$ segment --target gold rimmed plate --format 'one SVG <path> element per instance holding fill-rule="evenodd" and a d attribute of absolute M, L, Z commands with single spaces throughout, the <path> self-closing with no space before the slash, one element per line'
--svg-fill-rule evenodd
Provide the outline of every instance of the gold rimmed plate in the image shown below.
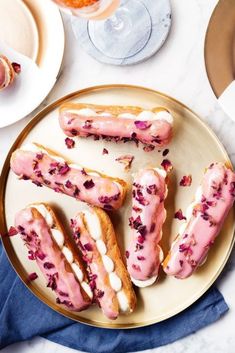
<path fill-rule="evenodd" d="M 185 106 L 172 98 L 153 90 L 140 87 L 124 85 L 109 85 L 89 88 L 69 95 L 53 103 L 42 111 L 26 126 L 13 145 L 5 161 L 1 178 L 0 203 L 2 219 L 1 224 L 1 233 L 5 233 L 10 225 L 14 225 L 14 216 L 17 211 L 30 203 L 41 201 L 46 202 L 55 207 L 65 224 L 80 210 L 84 209 L 86 205 L 62 194 L 58 194 L 47 188 L 38 188 L 28 181 L 19 180 L 9 169 L 9 161 L 12 152 L 22 144 L 35 141 L 59 152 L 70 159 L 89 168 L 95 169 L 105 174 L 125 179 L 130 185 L 132 180 L 132 173 L 144 167 L 159 166 L 163 158 L 161 151 L 144 152 L 141 144 L 138 149 L 134 143 L 118 143 L 95 141 L 91 138 L 76 138 L 76 147 L 71 150 L 67 149 L 64 141 L 65 137 L 58 124 L 58 108 L 64 101 L 74 101 L 103 104 L 138 105 L 148 109 L 158 106 L 166 106 L 174 116 L 174 137 L 169 147 L 170 151 L 167 157 L 171 160 L 174 169 L 170 176 L 169 189 L 169 195 L 166 202 L 167 218 L 163 231 L 162 247 L 166 255 L 172 241 L 176 235 L 180 225 L 180 221 L 174 219 L 174 212 L 181 207 L 184 212 L 192 200 L 196 189 L 201 180 L 205 168 L 214 161 L 224 162 L 231 166 L 229 158 L 224 148 L 215 135 L 206 124 L 202 122 L 198 116 Z M 27 250 L 19 236 L 3 238 L 4 246 L 10 261 L 18 274 L 31 291 L 42 301 L 58 312 L 72 319 L 98 327 L 115 328 L 131 328 L 144 326 L 162 321 L 180 312 L 192 304 L 211 286 L 222 270 L 227 260 L 232 248 L 234 240 L 234 225 L 235 215 L 233 209 L 229 214 L 221 233 L 210 252 L 206 264 L 199 269 L 190 279 L 180 280 L 165 276 L 161 270 L 158 282 L 150 287 L 136 290 L 138 301 L 136 310 L 130 315 L 122 315 L 115 321 L 111 321 L 105 318 L 99 308 L 94 306 L 86 311 L 79 313 L 69 312 L 55 303 L 55 294 L 47 288 L 45 280 L 39 271 L 34 261 L 29 261 L 27 257 Z M 111 213 L 111 218 L 113 222 L 121 249 L 124 252 L 129 236 L 128 218 L 131 210 L 131 192 L 129 192 L 125 204 L 119 211 Z M 115 161 L 116 157 L 128 153 L 135 156 L 131 172 L 125 172 L 122 165 Z M 179 182 L 183 175 L 192 174 L 192 187 L 179 187 Z M 36 272 L 40 277 L 35 281 L 27 283 L 27 275 L 32 272 Z M 109 154 L 101 155 L 104 147 L 108 149 Z"/>

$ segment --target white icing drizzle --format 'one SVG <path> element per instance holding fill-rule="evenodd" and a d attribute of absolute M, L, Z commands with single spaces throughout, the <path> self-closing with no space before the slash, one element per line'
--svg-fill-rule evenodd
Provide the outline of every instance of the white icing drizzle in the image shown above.
<path fill-rule="evenodd" d="M 72 268 L 75 276 L 81 284 L 82 287 L 89 297 L 92 298 L 93 296 L 92 292 L 90 288 L 89 284 L 82 280 L 84 279 L 83 273 L 78 264 L 74 262 L 74 258 L 72 253 L 70 249 L 68 247 L 64 246 L 64 241 L 65 241 L 63 233 L 58 230 L 59 229 L 53 228 L 52 229 L 53 223 L 53 219 L 50 213 L 45 206 L 46 205 L 40 204 L 35 204 L 37 205 L 32 205 L 28 206 L 31 208 L 32 207 L 36 208 L 45 220 L 47 224 L 50 228 L 52 236 L 55 241 L 62 251 L 66 259 L 71 265 Z"/>
<path fill-rule="evenodd" d="M 196 190 L 194 198 L 194 201 L 190 203 L 185 212 L 185 214 L 186 220 L 182 223 L 179 229 L 179 230 L 178 234 L 182 236 L 192 216 L 194 207 L 199 203 L 201 202 L 201 199 L 203 195 L 202 191 L 202 187 L 200 185 Z M 173 243 L 171 247 L 172 249 L 173 245 Z"/>
<path fill-rule="evenodd" d="M 138 120 L 146 121 L 163 120 L 167 121 L 168 123 L 172 125 L 173 123 L 173 118 L 171 114 L 166 110 L 162 110 L 157 112 L 155 112 L 148 110 L 143 110 L 143 111 L 136 115 L 137 114 L 127 113 L 122 113 L 116 116 L 119 118 Z M 92 109 L 88 108 L 78 109 L 80 110 L 72 109 L 66 111 L 69 113 L 74 114 L 78 114 L 82 115 L 86 117 L 94 117 L 99 116 L 110 117 L 114 116 L 112 114 L 104 111 L 105 112 L 95 113 L 97 112 Z"/>
<path fill-rule="evenodd" d="M 64 246 L 63 245 L 62 252 L 69 263 L 72 264 L 74 262 L 74 258 L 72 252 L 68 247 Z"/>
<path fill-rule="evenodd" d="M 107 248 L 105 244 L 102 239 L 102 231 L 100 221 L 98 216 L 93 212 L 85 210 L 83 212 L 86 223 L 87 229 L 91 237 L 96 241 L 96 245 L 99 252 L 102 256 L 103 264 L 106 270 L 109 275 L 109 279 L 111 288 L 116 292 L 119 305 L 121 311 L 124 312 L 130 309 L 127 297 L 122 288 L 122 282 L 118 275 L 116 274 L 115 270 L 115 266 L 113 261 L 110 257 L 106 255 L 107 251 Z"/>

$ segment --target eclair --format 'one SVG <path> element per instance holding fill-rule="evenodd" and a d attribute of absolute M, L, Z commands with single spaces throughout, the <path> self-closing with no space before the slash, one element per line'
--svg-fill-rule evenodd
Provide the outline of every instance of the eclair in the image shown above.
<path fill-rule="evenodd" d="M 162 169 L 155 168 L 157 169 L 145 169 L 140 171 L 134 176 L 132 196 L 132 211 L 131 216 L 129 219 L 129 225 L 131 229 L 130 239 L 128 248 L 126 252 L 127 264 L 128 271 L 134 284 L 139 287 L 144 287 L 152 285 L 157 280 L 160 265 L 163 259 L 163 253 L 159 243 L 162 237 L 162 227 L 166 217 L 166 211 L 164 207 L 164 201 L 167 195 L 166 172 Z"/>
<path fill-rule="evenodd" d="M 131 313 L 134 309 L 136 305 L 136 296 L 131 284 L 130 278 L 123 262 L 116 238 L 113 226 L 109 217 L 102 209 L 95 207 L 77 214 L 75 218 L 71 220 L 71 225 L 73 232 L 75 241 L 83 256 L 83 260 L 86 262 L 90 280 L 90 285 L 93 289 L 94 297 L 103 311 L 104 315 L 110 319 L 116 319 L 120 313 Z"/>
<path fill-rule="evenodd" d="M 12 153 L 10 165 L 12 170 L 21 179 L 26 180 L 30 180 L 39 187 L 46 186 L 52 189 L 56 192 L 62 193 L 75 198 L 78 200 L 109 210 L 117 209 L 121 207 L 126 193 L 126 184 L 123 180 L 106 176 L 95 171 L 86 169 L 76 164 L 70 163 L 54 152 L 36 143 L 32 143 L 21 147 Z"/>
<path fill-rule="evenodd" d="M 91 304 L 93 295 L 91 288 L 79 254 L 74 247 L 75 245 L 63 229 L 55 214 L 47 204 L 38 203 L 30 205 L 26 208 L 18 212 L 15 217 L 15 226 L 20 234 L 22 239 L 29 250 L 29 259 L 36 261 L 39 268 L 47 281 L 47 287 L 51 288 L 56 293 L 56 302 L 69 310 L 76 311 L 80 311 L 85 309 Z"/>
<path fill-rule="evenodd" d="M 203 177 L 201 185 L 196 192 L 194 201 L 187 210 L 186 215 L 186 220 L 180 229 L 177 237 L 172 244 L 170 251 L 163 263 L 163 268 L 166 274 L 175 276 L 176 278 L 183 279 L 192 275 L 197 268 L 205 262 L 209 250 L 212 246 L 222 227 L 226 217 L 233 204 L 235 196 L 235 174 L 232 170 L 228 168 L 222 163 L 213 163 L 206 171 Z"/>
<path fill-rule="evenodd" d="M 0 55 L 0 91 L 9 86 L 14 80 L 15 76 L 15 72 L 13 67 L 11 63 L 7 58 L 6 56 Z"/>
<path fill-rule="evenodd" d="M 76 136 L 87 137 L 93 135 L 96 139 L 103 138 L 107 140 L 123 141 L 126 142 L 131 140 L 155 147 L 163 147 L 169 143 L 172 136 L 173 118 L 171 114 L 166 108 L 160 107 L 149 110 L 145 110 L 139 107 L 126 106 L 105 106 L 80 103 L 65 103 L 60 107 L 59 114 L 59 122 L 62 129 L 67 136 Z"/>

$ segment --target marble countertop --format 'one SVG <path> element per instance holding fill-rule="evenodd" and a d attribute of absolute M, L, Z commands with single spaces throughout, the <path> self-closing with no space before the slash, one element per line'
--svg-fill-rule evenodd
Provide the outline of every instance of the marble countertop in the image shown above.
<path fill-rule="evenodd" d="M 57 82 L 51 93 L 36 111 L 38 111 L 48 104 L 66 94 L 89 86 L 112 83 L 125 83 L 146 86 L 166 93 L 181 101 L 197 113 L 210 125 L 226 148 L 235 165 L 235 124 L 223 113 L 218 104 L 209 85 L 205 71 L 203 51 L 205 33 L 209 19 L 217 0 L 171 0 L 173 17 L 171 32 L 167 41 L 159 53 L 144 63 L 129 67 L 115 67 L 98 63 L 81 50 L 73 35 L 70 25 L 70 19 L 68 15 L 63 15 L 66 34 L 66 45 L 63 66 Z M 234 250 L 223 272 L 216 284 L 224 296 L 230 308 L 229 312 L 219 321 L 200 331 L 186 338 L 164 347 L 145 352 L 172 353 L 215 353 L 220 352 L 233 353 L 235 349 L 235 337 L 234 333 L 235 319 L 235 297 L 234 293 L 235 273 L 235 252 Z M 64 347 L 41 338 L 36 338 L 30 341 L 12 345 L 2 350 L 2 353 L 37 353 L 41 352 L 60 353 L 71 353 L 75 350 Z M 0 165 L 3 164 L 7 151 L 21 130 L 35 113 L 13 125 L 0 130 Z"/>

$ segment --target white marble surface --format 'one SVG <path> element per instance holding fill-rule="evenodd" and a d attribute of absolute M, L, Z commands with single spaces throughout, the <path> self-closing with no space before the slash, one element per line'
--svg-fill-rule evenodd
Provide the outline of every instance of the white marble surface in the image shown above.
<path fill-rule="evenodd" d="M 64 61 L 59 79 L 52 92 L 38 110 L 58 98 L 70 92 L 89 86 L 110 83 L 125 83 L 141 85 L 162 91 L 180 100 L 200 115 L 211 126 L 225 146 L 235 165 L 235 125 L 221 110 L 214 96 L 207 80 L 204 66 L 203 49 L 205 32 L 212 11 L 218 0 L 172 0 L 173 23 L 171 32 L 167 42 L 158 54 L 146 62 L 133 67 L 114 67 L 98 63 L 81 50 L 75 41 L 70 26 L 69 16 L 64 16 L 67 43 L 65 51 Z M 206 328 L 186 338 L 167 346 L 145 352 L 172 353 L 220 353 L 235 353 L 235 337 L 234 333 L 235 319 L 235 297 L 234 293 L 235 273 L 235 250 L 217 283 L 230 307 L 230 311 L 222 319 Z M 59 353 L 67 353 L 75 351 L 45 340 L 41 338 L 36 338 L 30 341 L 13 345 L 3 349 L 1 353 L 38 353 L 42 352 Z M 9 148 L 18 134 L 34 114 L 28 117 L 14 125 L 0 130 L 0 163 L 2 164 Z"/>

